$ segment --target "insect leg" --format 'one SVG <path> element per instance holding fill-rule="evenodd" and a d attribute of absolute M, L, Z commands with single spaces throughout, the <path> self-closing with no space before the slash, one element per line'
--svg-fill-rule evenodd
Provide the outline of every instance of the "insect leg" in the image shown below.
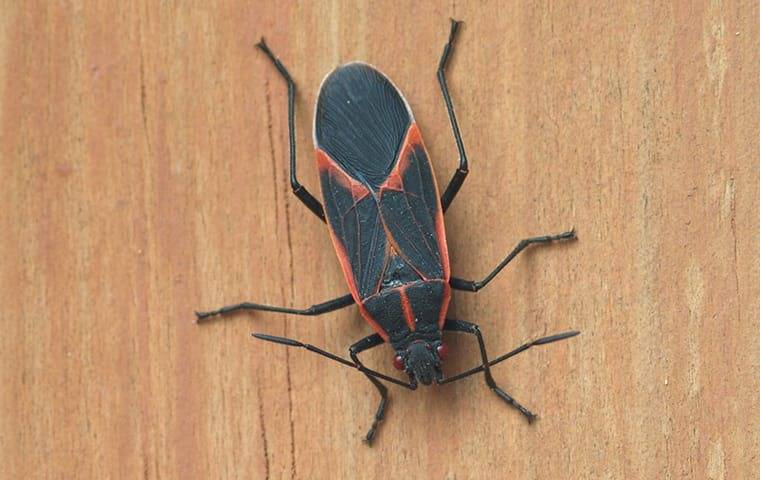
<path fill-rule="evenodd" d="M 290 171 L 290 180 L 292 189 L 297 198 L 313 212 L 318 217 L 324 222 L 325 218 L 323 206 L 305 187 L 298 182 L 296 175 L 296 151 L 295 128 L 295 84 L 290 75 L 282 63 L 272 52 L 263 38 L 256 46 L 264 52 L 272 62 L 286 82 L 288 90 L 288 117 L 289 139 Z"/>
<path fill-rule="evenodd" d="M 487 285 L 497 274 L 524 249 L 530 245 L 542 243 L 549 243 L 555 241 L 577 239 L 574 229 L 557 235 L 533 237 L 521 240 L 513 250 L 505 257 L 503 261 L 496 266 L 487 276 L 480 281 L 465 280 L 457 277 L 450 277 L 450 286 L 455 289 L 476 292 Z"/>
<path fill-rule="evenodd" d="M 370 375 L 365 373 L 367 377 L 377 389 L 380 394 L 381 399 L 372 424 L 365 438 L 365 442 L 370 445 L 374 438 L 378 427 L 384 418 L 386 408 L 388 402 L 387 387 L 376 378 Z M 377 334 L 373 334 L 362 339 L 351 346 L 349 351 L 352 359 L 361 369 L 366 368 L 358 358 L 358 354 L 364 351 L 372 348 L 384 343 L 383 339 Z"/>
<path fill-rule="evenodd" d="M 292 339 L 257 333 L 252 335 L 259 339 L 294 347 L 301 347 L 347 366 L 355 368 L 363 373 L 377 389 L 381 397 L 373 422 L 365 438 L 366 443 L 371 445 L 379 425 L 383 420 L 388 401 L 387 387 L 378 379 L 382 379 L 413 390 L 413 386 L 365 367 L 358 358 L 358 354 L 365 350 L 375 347 L 383 343 L 383 340 L 377 333 L 364 338 L 350 347 L 350 354 L 352 361 L 346 359 L 309 344 L 305 344 Z"/>
<path fill-rule="evenodd" d="M 488 366 L 491 367 L 506 360 L 535 346 L 543 345 L 570 338 L 580 334 L 580 331 L 570 331 L 541 338 L 523 344 L 509 352 L 489 361 Z M 450 383 L 480 372 L 484 370 L 484 364 L 456 375 L 446 378 L 441 384 Z"/>
<path fill-rule="evenodd" d="M 530 424 L 537 416 L 523 406 L 498 386 L 492 376 L 484 342 L 479 327 L 475 324 L 461 320 L 447 319 L 444 328 L 447 331 L 453 331 L 467 333 L 475 335 L 478 341 L 486 383 L 491 390 L 499 397 L 522 413 Z"/>
<path fill-rule="evenodd" d="M 449 37 L 439 62 L 437 75 L 441 90 L 445 103 L 458 150 L 460 159 L 460 164 L 458 168 L 455 172 L 441 198 L 442 211 L 446 211 L 461 187 L 469 171 L 467 159 L 463 142 L 461 136 L 445 77 L 445 70 L 448 59 L 454 44 L 454 41 L 460 22 L 452 19 Z"/>
<path fill-rule="evenodd" d="M 310 344 L 306 344 L 296 340 L 289 338 L 259 333 L 253 333 L 252 336 L 258 339 L 276 343 L 291 347 L 299 347 L 320 355 L 357 370 L 365 374 L 393 383 L 411 390 L 416 389 L 410 384 L 365 367 L 361 364 L 358 364 Z"/>
<path fill-rule="evenodd" d="M 201 321 L 214 315 L 225 314 L 243 310 L 257 310 L 309 316 L 314 316 L 340 309 L 345 307 L 354 303 L 352 295 L 348 294 L 322 303 L 316 304 L 304 309 L 297 309 L 259 304 L 247 302 L 226 306 L 216 310 L 205 312 L 196 312 L 197 320 Z"/>

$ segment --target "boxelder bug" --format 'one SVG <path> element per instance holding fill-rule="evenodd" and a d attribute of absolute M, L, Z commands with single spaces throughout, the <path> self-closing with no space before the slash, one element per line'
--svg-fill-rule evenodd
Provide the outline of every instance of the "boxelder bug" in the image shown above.
<path fill-rule="evenodd" d="M 468 163 L 445 78 L 445 70 L 459 24 L 452 19 L 450 34 L 439 63 L 437 75 L 459 153 L 460 163 L 444 192 L 440 197 L 425 147 L 408 103 L 387 77 L 366 63 L 353 62 L 337 68 L 325 78 L 319 91 L 314 122 L 314 141 L 325 207 L 297 181 L 294 115 L 295 84 L 284 66 L 262 39 L 258 46 L 269 58 L 287 84 L 291 183 L 294 194 L 318 217 L 326 223 L 350 291 L 347 295 L 303 309 L 297 309 L 249 303 L 230 305 L 214 311 L 197 313 L 198 319 L 241 310 L 260 310 L 302 315 L 318 315 L 357 303 L 362 316 L 376 332 L 350 346 L 350 360 L 296 340 L 255 333 L 256 338 L 295 347 L 302 347 L 362 372 L 378 390 L 381 399 L 365 441 L 371 442 L 384 415 L 387 402 L 387 389 L 382 380 L 414 390 L 418 384 L 449 383 L 482 371 L 487 385 L 500 398 L 520 411 L 530 422 L 536 417 L 498 386 L 491 373 L 491 367 L 531 347 L 569 338 L 580 332 L 571 331 L 538 339 L 490 361 L 478 325 L 446 317 L 452 289 L 476 292 L 487 285 L 513 258 L 529 245 L 576 238 L 574 231 L 524 239 L 480 282 L 451 277 L 443 217 L 468 173 Z M 449 351 L 442 339 L 442 330 L 473 334 L 478 341 L 482 365 L 445 379 L 441 367 Z M 360 353 L 388 341 L 395 350 L 393 365 L 408 375 L 408 383 L 365 367 L 358 357 Z"/>

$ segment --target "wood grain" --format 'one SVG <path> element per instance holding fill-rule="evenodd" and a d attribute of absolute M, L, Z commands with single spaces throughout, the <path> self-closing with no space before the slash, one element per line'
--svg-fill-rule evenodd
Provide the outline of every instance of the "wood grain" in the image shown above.
<path fill-rule="evenodd" d="M 0 319 L 0 478 L 757 478 L 760 474 L 760 340 L 760 140 L 760 10 L 756 1 L 596 2 L 228 2 L 215 6 L 105 0 L 100 2 L 5 2 L 0 17 L 0 179 Z M 375 391 L 362 376 L 308 354 L 251 340 L 251 330 L 287 335 L 339 352 L 369 331 L 354 307 L 316 319 L 257 313 L 196 326 L 192 311 L 244 300 L 301 307 L 342 294 L 347 290 L 324 227 L 289 193 L 285 87 L 253 43 L 263 34 L 298 82 L 297 124 L 302 183 L 318 191 L 310 133 L 316 89 L 324 75 L 341 62 L 362 58 L 384 70 L 409 98 L 442 184 L 453 172 L 458 158 L 434 74 L 451 17 L 465 20 L 448 77 L 471 163 L 471 173 L 446 218 L 453 272 L 462 277 L 482 276 L 521 238 L 577 227 L 579 242 L 529 250 L 482 293 L 454 295 L 451 314 L 480 324 L 493 355 L 541 335 L 574 328 L 584 331 L 579 338 L 531 351 L 497 368 L 497 380 L 542 418 L 533 426 L 497 400 L 480 378 L 414 392 L 392 389 L 390 411 L 373 449 L 360 443 L 376 404 Z M 449 373 L 477 363 L 473 340 L 453 337 Z M 367 363 L 390 372 L 391 352 L 386 347 L 368 355 Z"/>

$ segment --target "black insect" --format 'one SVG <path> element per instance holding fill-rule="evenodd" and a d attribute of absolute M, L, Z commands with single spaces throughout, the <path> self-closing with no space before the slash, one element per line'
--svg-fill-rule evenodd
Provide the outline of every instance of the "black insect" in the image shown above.
<path fill-rule="evenodd" d="M 481 332 L 476 324 L 446 317 L 452 289 L 475 292 L 486 286 L 510 261 L 529 245 L 576 238 L 574 231 L 524 239 L 480 282 L 450 276 L 449 259 L 444 226 L 444 213 L 455 197 L 468 173 L 468 163 L 445 78 L 445 69 L 459 25 L 452 20 L 450 34 L 439 63 L 437 75 L 460 156 L 460 163 L 444 192 L 440 195 L 420 132 L 408 103 L 388 78 L 369 64 L 355 62 L 341 66 L 327 76 L 319 92 L 314 123 L 314 140 L 325 207 L 297 181 L 294 111 L 295 85 L 286 69 L 262 40 L 257 46 L 267 55 L 287 83 L 291 181 L 293 192 L 317 217 L 326 222 L 350 292 L 341 297 L 303 309 L 296 309 L 249 303 L 236 304 L 213 311 L 196 313 L 199 319 L 240 310 L 260 310 L 303 315 L 319 315 L 356 303 L 362 315 L 375 332 L 350 347 L 351 361 L 296 340 L 255 333 L 257 338 L 290 346 L 302 347 L 360 371 L 374 384 L 382 398 L 365 441 L 372 442 L 387 405 L 387 389 L 382 380 L 415 390 L 420 382 L 425 385 L 449 383 L 482 371 L 491 390 L 531 421 L 536 417 L 498 386 L 492 376 L 490 367 L 531 347 L 569 338 L 580 332 L 572 331 L 535 340 L 489 362 Z M 468 333 L 477 337 L 482 365 L 446 379 L 441 368 L 449 350 L 441 337 L 443 331 Z M 359 353 L 386 342 L 390 343 L 395 353 L 393 365 L 408 374 L 408 383 L 365 367 L 358 357 Z"/>

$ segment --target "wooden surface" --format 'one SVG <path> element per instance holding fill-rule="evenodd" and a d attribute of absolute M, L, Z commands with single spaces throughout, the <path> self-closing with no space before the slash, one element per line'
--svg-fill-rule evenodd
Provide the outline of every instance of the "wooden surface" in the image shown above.
<path fill-rule="evenodd" d="M 624 2 L 603 8 L 596 2 L 487 3 L 383 2 L 230 3 L 194 9 L 166 3 L 104 1 L 87 7 L 75 2 L 5 2 L 0 17 L 1 167 L 0 266 L 0 478 L 757 478 L 760 474 L 760 340 L 760 161 L 760 9 L 757 2 Z M 452 16 L 465 21 L 448 76 L 472 171 L 446 218 L 454 274 L 470 278 L 484 274 L 522 237 L 577 227 L 579 242 L 532 249 L 479 294 L 455 293 L 451 315 L 480 323 L 493 356 L 537 336 L 573 328 L 584 331 L 581 337 L 528 352 L 496 369 L 500 385 L 542 416 L 532 427 L 493 396 L 479 376 L 453 385 L 410 392 L 392 388 L 389 413 L 373 449 L 361 444 L 376 404 L 376 392 L 361 375 L 303 352 L 252 340 L 251 330 L 291 336 L 342 353 L 369 330 L 354 307 L 315 319 L 256 313 L 197 327 L 192 312 L 242 300 L 303 307 L 347 291 L 325 228 L 290 194 L 287 168 L 286 88 L 253 43 L 264 34 L 300 86 L 297 103 L 300 178 L 318 193 L 310 130 L 316 91 L 323 76 L 340 63 L 361 58 L 384 70 L 410 99 L 441 183 L 452 174 L 458 158 L 434 74 Z M 453 337 L 449 374 L 477 363 L 473 339 Z M 390 372 L 392 353 L 386 346 L 367 355 L 367 363 Z"/>

